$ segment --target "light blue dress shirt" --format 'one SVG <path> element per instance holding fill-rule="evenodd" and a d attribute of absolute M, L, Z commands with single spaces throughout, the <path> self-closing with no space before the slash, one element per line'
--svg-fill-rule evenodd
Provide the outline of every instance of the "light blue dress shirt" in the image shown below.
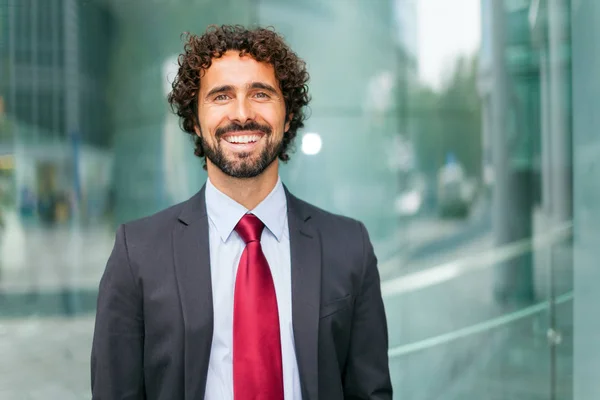
<path fill-rule="evenodd" d="M 250 211 L 218 190 L 208 179 L 205 192 L 207 212 L 209 219 L 209 237 L 214 315 L 214 328 L 207 379 L 205 400 L 233 400 L 233 314 L 235 281 L 238 266 L 245 244 L 234 229 L 236 225 L 243 215 L 250 212 L 259 218 L 266 225 L 261 237 L 261 245 L 271 270 L 277 298 L 280 326 L 285 400 L 301 400 L 301 390 L 295 350 L 292 323 L 290 247 L 286 196 L 280 178 L 273 190 L 255 209 Z"/>

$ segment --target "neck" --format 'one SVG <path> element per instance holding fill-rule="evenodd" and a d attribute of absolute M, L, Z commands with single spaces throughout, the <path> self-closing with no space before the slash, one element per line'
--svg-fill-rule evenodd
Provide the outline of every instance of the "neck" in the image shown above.
<path fill-rule="evenodd" d="M 253 178 L 235 178 L 225 174 L 207 159 L 207 168 L 208 176 L 212 184 L 220 191 L 249 210 L 253 209 L 265 199 L 271 192 L 277 183 L 278 179 L 278 160 L 276 160 L 261 174 Z"/>

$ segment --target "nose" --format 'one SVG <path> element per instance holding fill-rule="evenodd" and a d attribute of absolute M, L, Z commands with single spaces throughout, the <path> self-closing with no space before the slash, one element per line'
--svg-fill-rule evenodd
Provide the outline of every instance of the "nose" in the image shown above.
<path fill-rule="evenodd" d="M 244 125 L 255 118 L 255 112 L 250 101 L 245 98 L 237 100 L 232 108 L 230 116 L 230 120 L 236 122 L 241 125 Z"/>

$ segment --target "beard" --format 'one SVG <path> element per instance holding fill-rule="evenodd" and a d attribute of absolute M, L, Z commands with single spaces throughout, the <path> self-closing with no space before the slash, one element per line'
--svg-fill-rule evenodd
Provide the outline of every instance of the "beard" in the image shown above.
<path fill-rule="evenodd" d="M 253 122 L 250 122 L 243 126 L 235 124 L 220 128 L 215 131 L 216 144 L 212 146 L 200 135 L 205 156 L 218 168 L 227 175 L 234 178 L 253 178 L 263 173 L 275 160 L 278 156 L 283 146 L 283 139 L 278 142 L 271 141 L 272 135 L 272 131 L 270 127 Z M 252 159 L 252 153 L 240 153 L 228 158 L 221 146 L 220 140 L 223 135 L 230 132 L 247 131 L 247 130 L 260 131 L 265 134 L 266 144 L 260 153 L 257 159 Z"/>

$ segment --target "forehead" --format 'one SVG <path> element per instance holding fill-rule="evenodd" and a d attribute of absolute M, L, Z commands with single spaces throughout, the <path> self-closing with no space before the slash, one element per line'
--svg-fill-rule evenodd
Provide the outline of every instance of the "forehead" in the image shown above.
<path fill-rule="evenodd" d="M 246 56 L 240 57 L 238 51 L 227 51 L 222 57 L 213 59 L 211 65 L 205 72 L 201 78 L 201 90 L 210 90 L 212 87 L 222 85 L 231 85 L 237 87 L 242 87 L 254 82 L 261 82 L 268 83 L 275 87 L 279 87 L 275 74 L 273 66 L 265 62 L 258 62 L 250 56 Z"/>

